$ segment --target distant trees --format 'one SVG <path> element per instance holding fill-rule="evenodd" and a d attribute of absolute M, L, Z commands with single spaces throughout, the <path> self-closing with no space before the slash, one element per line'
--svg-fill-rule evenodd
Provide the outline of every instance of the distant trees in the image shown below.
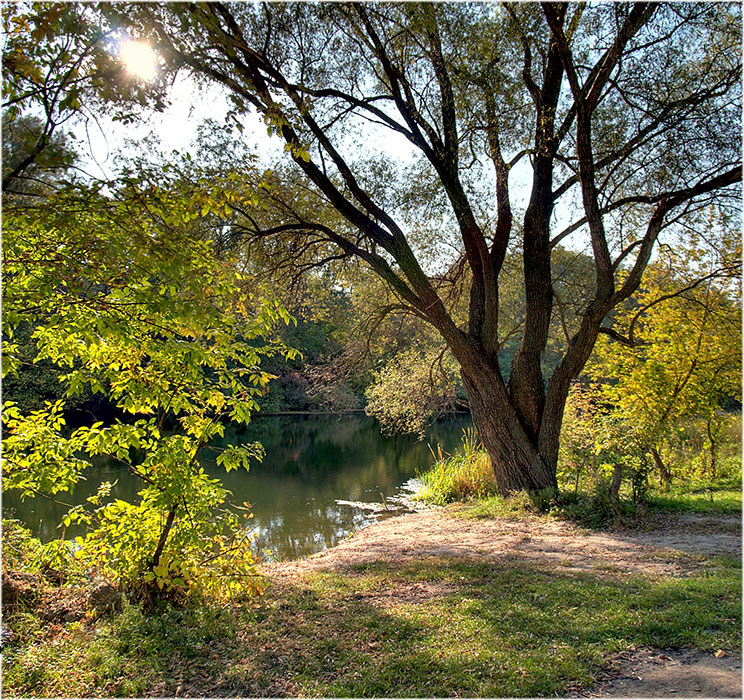
<path fill-rule="evenodd" d="M 726 226 L 738 228 L 741 112 L 740 7 L 732 4 L 583 3 L 505 4 L 215 4 L 101 5 L 101 12 L 113 23 L 155 44 L 168 66 L 183 66 L 199 78 L 224 85 L 238 114 L 252 109 L 262 115 L 270 132 L 281 137 L 302 181 L 299 197 L 273 195 L 277 206 L 235 218 L 242 236 L 286 242 L 282 247 L 328 256 L 356 257 L 385 281 L 403 305 L 437 330 L 459 365 L 474 421 L 490 457 L 500 491 L 555 489 L 560 429 L 570 383 L 582 370 L 608 317 L 638 290 L 660 235 L 684 237 L 699 208 L 713 206 L 735 217 Z M 576 233 L 584 235 L 591 248 L 594 286 L 576 314 L 577 325 L 550 376 L 542 369 L 551 322 L 562 305 L 549 271 L 557 245 Z M 526 308 L 508 378 L 498 358 L 504 336 L 501 284 L 504 262 L 511 247 L 521 254 Z M 453 312 L 464 270 L 468 300 L 466 320 Z M 385 142 L 405 145 L 407 161 L 391 156 Z"/>

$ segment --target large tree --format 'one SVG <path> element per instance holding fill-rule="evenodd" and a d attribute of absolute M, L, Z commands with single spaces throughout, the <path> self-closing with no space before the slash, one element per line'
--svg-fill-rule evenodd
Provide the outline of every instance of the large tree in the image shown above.
<path fill-rule="evenodd" d="M 301 190 L 270 211 L 245 212 L 236 225 L 245 236 L 290 238 L 306 252 L 316 246 L 327 255 L 329 241 L 344 255 L 357 257 L 388 283 L 403 304 L 438 330 L 459 364 L 474 421 L 502 491 L 555 489 L 560 426 L 571 380 L 581 372 L 610 313 L 637 290 L 660 235 L 683 235 L 689 217 L 705 205 L 738 215 L 740 178 L 740 6 L 726 3 L 544 3 L 468 4 L 454 3 L 206 4 L 101 6 L 110 21 L 155 44 L 167 67 L 185 67 L 201 78 L 225 86 L 239 112 L 255 109 L 282 140 L 301 177 Z M 551 376 L 544 376 L 543 360 L 551 321 L 561 307 L 551 283 L 551 256 L 559 242 L 577 241 L 583 234 L 593 259 L 595 283 L 561 359 Z M 526 304 L 519 347 L 509 368 L 500 366 L 499 279 L 510 246 L 521 250 Z M 469 281 L 469 312 L 464 324 L 453 313 L 448 291 L 464 278 Z M 389 145 L 397 141 L 409 149 L 398 159 Z"/>

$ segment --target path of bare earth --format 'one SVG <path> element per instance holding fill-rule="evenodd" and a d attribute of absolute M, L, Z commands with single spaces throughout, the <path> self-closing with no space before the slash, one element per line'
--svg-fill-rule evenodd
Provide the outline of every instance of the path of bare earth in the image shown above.
<path fill-rule="evenodd" d="M 430 510 L 387 519 L 364 528 L 338 546 L 304 560 L 268 565 L 267 574 L 290 579 L 301 578 L 305 573 L 322 570 L 340 570 L 361 564 L 387 560 L 399 566 L 429 558 L 470 559 L 493 562 L 526 561 L 561 572 L 586 571 L 602 575 L 629 573 L 674 576 L 686 576 L 703 566 L 708 557 L 718 554 L 741 556 L 741 516 L 667 515 L 648 518 L 643 528 L 605 531 L 586 531 L 566 522 L 541 518 L 465 520 L 450 517 L 445 511 Z M 580 696 L 667 697 L 742 697 L 741 654 L 729 654 L 722 658 L 692 650 L 638 649 L 609 661 L 604 677 L 595 688 L 576 692 Z M 445 593 L 435 586 L 418 584 L 392 589 L 368 602 L 385 607 L 421 600 Z"/>

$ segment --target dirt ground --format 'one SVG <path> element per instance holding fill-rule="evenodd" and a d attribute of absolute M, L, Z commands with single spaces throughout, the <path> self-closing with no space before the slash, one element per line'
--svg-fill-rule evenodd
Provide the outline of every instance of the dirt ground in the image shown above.
<path fill-rule="evenodd" d="M 495 562 L 518 558 L 551 565 L 559 572 L 584 571 L 598 573 L 638 573 L 681 576 L 688 575 L 703 565 L 704 557 L 714 554 L 741 555 L 741 518 L 737 516 L 678 515 L 649 518 L 642 529 L 619 529 L 611 531 L 586 531 L 566 522 L 532 518 L 513 520 L 457 520 L 435 509 L 387 519 L 364 528 L 336 547 L 303 560 L 269 565 L 266 573 L 292 579 L 310 571 L 332 569 L 385 560 L 400 564 L 429 557 L 470 558 Z M 638 649 L 608 661 L 607 668 L 594 688 L 577 691 L 573 697 L 742 697 L 742 673 L 740 652 L 716 658 L 713 654 L 687 650 Z M 430 590 L 432 585 L 412 584 L 388 591 L 373 603 L 382 607 L 420 600 L 447 592 Z"/>
<path fill-rule="evenodd" d="M 694 650 L 640 649 L 612 660 L 602 680 L 592 690 L 580 694 L 581 697 L 667 697 L 696 697 L 711 698 L 742 697 L 742 660 L 729 656 L 720 658 Z"/>

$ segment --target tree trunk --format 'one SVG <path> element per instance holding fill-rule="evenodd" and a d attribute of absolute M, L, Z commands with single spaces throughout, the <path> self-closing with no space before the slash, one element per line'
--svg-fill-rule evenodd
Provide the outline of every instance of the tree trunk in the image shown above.
<path fill-rule="evenodd" d="M 479 437 L 490 457 L 498 490 L 503 496 L 520 491 L 536 492 L 546 489 L 557 492 L 556 464 L 548 462 L 541 454 L 523 426 L 514 407 L 508 399 L 503 383 L 496 373 L 467 374 L 463 369 L 462 377 L 468 396 L 473 421 Z"/>
<path fill-rule="evenodd" d="M 709 440 L 710 450 L 710 456 L 709 471 L 711 479 L 716 478 L 716 440 L 714 436 L 714 431 L 712 428 L 712 419 L 708 418 L 706 423 L 707 435 Z"/>
<path fill-rule="evenodd" d="M 614 466 L 612 478 L 609 491 L 609 495 L 611 502 L 617 502 L 619 499 L 619 493 L 622 480 L 623 470 L 622 464 L 615 464 Z"/>
<path fill-rule="evenodd" d="M 153 570 L 158 564 L 166 543 L 169 534 L 174 522 L 177 509 L 177 504 L 174 504 L 168 513 L 165 524 L 162 531 L 158 542 L 150 565 L 148 570 Z"/>
<path fill-rule="evenodd" d="M 655 465 L 659 471 L 661 482 L 667 486 L 671 483 L 672 477 L 671 473 L 663 461 L 660 451 L 656 447 L 652 447 L 650 450 L 652 456 L 654 460 Z"/>

